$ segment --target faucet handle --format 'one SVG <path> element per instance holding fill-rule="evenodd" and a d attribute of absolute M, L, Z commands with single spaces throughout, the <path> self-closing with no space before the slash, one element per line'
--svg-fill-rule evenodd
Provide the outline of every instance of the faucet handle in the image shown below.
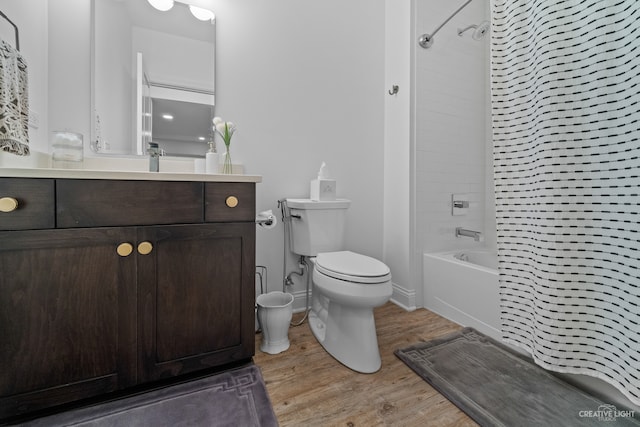
<path fill-rule="evenodd" d="M 148 145 L 147 152 L 149 155 L 149 172 L 159 172 L 159 158 L 162 153 L 161 152 L 157 143 L 149 142 Z"/>
<path fill-rule="evenodd" d="M 152 156 L 159 156 L 160 154 L 158 143 L 150 142 L 148 144 L 147 153 Z"/>
<path fill-rule="evenodd" d="M 453 207 L 456 208 L 469 208 L 469 202 L 467 201 L 454 200 L 453 203 Z"/>

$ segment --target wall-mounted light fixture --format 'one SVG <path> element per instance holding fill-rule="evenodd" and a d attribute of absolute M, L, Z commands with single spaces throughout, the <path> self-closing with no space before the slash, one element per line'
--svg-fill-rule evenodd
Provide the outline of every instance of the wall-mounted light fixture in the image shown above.
<path fill-rule="evenodd" d="M 174 5 L 174 0 L 148 0 L 148 3 L 152 6 L 158 10 L 163 11 L 167 11 L 171 9 Z"/>
<path fill-rule="evenodd" d="M 203 8 L 191 5 L 189 5 L 189 8 L 193 16 L 200 20 L 205 21 L 211 20 L 211 21 L 215 20 L 215 16 L 214 12 L 208 9 Z"/>
<path fill-rule="evenodd" d="M 192 5 L 185 1 L 181 1 L 181 2 L 189 5 L 189 9 L 193 16 L 199 20 L 204 21 L 215 21 L 215 16 L 214 12 L 208 9 Z M 151 6 L 158 10 L 163 11 L 168 11 L 174 6 L 175 0 L 147 0 Z"/>

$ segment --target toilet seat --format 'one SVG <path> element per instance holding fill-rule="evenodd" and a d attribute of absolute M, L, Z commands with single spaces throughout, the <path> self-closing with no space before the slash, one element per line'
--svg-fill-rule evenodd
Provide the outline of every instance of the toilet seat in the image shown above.
<path fill-rule="evenodd" d="M 373 284 L 386 282 L 390 280 L 390 270 L 387 265 L 376 259 L 349 251 L 339 251 L 335 252 L 329 252 L 319 253 L 315 260 L 315 267 L 318 272 L 330 277 L 350 282 L 365 284 Z"/>

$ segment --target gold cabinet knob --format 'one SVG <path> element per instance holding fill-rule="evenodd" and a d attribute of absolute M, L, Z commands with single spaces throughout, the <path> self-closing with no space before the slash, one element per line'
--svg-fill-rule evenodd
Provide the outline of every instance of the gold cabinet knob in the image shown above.
<path fill-rule="evenodd" d="M 225 201 L 226 205 L 231 208 L 235 208 L 238 204 L 239 202 L 237 197 L 235 196 L 228 196 Z"/>
<path fill-rule="evenodd" d="M 17 209 L 18 205 L 18 203 L 17 199 L 10 197 L 3 197 L 1 198 L 0 199 L 0 212 L 11 212 Z"/>
<path fill-rule="evenodd" d="M 126 257 L 130 255 L 133 251 L 133 245 L 125 242 L 126 243 L 121 243 L 117 248 L 117 253 L 122 257 Z"/>
<path fill-rule="evenodd" d="M 142 255 L 146 255 L 152 252 L 153 248 L 153 244 L 147 241 L 143 241 L 145 242 L 141 242 L 138 246 L 138 252 Z"/>

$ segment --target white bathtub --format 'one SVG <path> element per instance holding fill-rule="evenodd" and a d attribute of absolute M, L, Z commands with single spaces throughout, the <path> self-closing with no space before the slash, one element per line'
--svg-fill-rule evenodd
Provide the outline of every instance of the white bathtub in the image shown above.
<path fill-rule="evenodd" d="M 493 251 L 476 249 L 437 253 L 425 253 L 423 259 L 423 273 L 425 300 L 425 307 L 430 310 L 459 324 L 472 327 L 483 333 L 499 340 L 500 333 L 499 290 L 497 263 L 497 255 Z"/>

